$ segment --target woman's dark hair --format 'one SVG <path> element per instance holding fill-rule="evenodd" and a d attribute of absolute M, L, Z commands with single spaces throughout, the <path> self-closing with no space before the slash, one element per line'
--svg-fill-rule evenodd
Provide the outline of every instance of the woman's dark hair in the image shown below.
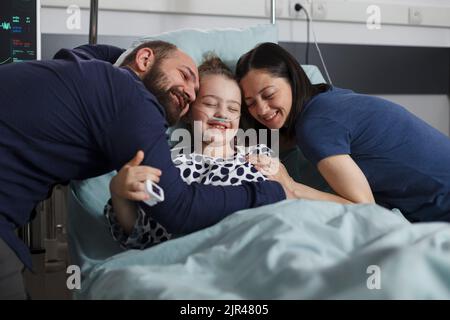
<path fill-rule="evenodd" d="M 240 57 L 237 64 L 236 71 L 236 77 L 238 81 L 242 80 L 251 70 L 257 69 L 266 71 L 272 76 L 286 79 L 290 84 L 292 91 L 292 107 L 285 124 L 280 131 L 281 134 L 285 134 L 289 139 L 295 137 L 295 122 L 297 117 L 301 112 L 304 105 L 308 101 L 314 96 L 319 93 L 327 91 L 330 87 L 328 84 L 321 84 L 313 85 L 296 59 L 286 50 L 277 44 L 273 43 L 263 43 L 258 45 L 253 49 Z M 257 129 L 267 128 L 252 118 L 248 111 L 248 107 L 244 107 L 242 110 L 243 117 L 247 123 Z M 245 100 L 241 103 L 245 106 Z"/>

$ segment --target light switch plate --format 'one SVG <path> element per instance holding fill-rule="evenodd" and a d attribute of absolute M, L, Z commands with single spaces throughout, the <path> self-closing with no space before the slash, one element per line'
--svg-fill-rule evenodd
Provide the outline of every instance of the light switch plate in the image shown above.
<path fill-rule="evenodd" d="M 419 25 L 422 23 L 423 19 L 423 14 L 420 8 L 414 7 L 410 7 L 409 10 L 409 24 L 418 25 Z"/>
<path fill-rule="evenodd" d="M 313 1 L 312 6 L 312 15 L 313 19 L 317 19 L 322 20 L 326 18 L 327 14 L 327 7 L 325 2 L 319 2 Z"/>

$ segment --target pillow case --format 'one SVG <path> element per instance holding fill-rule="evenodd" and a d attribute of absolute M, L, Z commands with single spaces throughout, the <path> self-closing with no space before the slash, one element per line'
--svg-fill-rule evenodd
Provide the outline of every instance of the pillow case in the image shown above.
<path fill-rule="evenodd" d="M 191 56 L 198 66 L 202 62 L 204 54 L 211 51 L 221 58 L 234 73 L 237 61 L 241 55 L 247 52 L 258 44 L 264 42 L 278 42 L 277 27 L 271 24 L 263 24 L 245 28 L 236 28 L 188 29 L 184 29 L 143 37 L 134 42 L 131 47 L 122 54 L 117 61 L 115 65 L 120 65 L 128 54 L 136 47 L 145 42 L 155 40 L 162 40 L 173 44 L 186 53 Z"/>

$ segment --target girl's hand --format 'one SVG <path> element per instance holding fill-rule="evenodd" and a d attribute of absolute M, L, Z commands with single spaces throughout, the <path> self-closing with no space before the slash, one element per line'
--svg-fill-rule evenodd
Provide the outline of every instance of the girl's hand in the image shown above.
<path fill-rule="evenodd" d="M 277 181 L 285 187 L 290 189 L 291 186 L 294 181 L 293 180 L 288 173 L 284 165 L 280 162 L 278 158 L 270 157 L 266 155 L 247 155 L 247 161 L 255 166 L 255 168 L 263 174 L 268 177 L 269 180 Z"/>
<path fill-rule="evenodd" d="M 125 199 L 140 201 L 148 200 L 150 197 L 145 191 L 145 181 L 150 180 L 153 182 L 158 183 L 161 175 L 161 170 L 148 166 L 140 166 L 140 164 L 144 158 L 144 151 L 138 151 L 135 157 L 121 168 L 117 175 L 113 177 L 110 183 L 110 191 L 112 195 Z"/>

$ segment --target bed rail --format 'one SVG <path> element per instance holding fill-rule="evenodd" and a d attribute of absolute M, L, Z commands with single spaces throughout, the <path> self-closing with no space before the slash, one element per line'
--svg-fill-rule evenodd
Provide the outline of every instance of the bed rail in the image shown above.
<path fill-rule="evenodd" d="M 90 14 L 89 35 L 89 44 L 95 44 L 97 43 L 98 29 L 98 0 L 91 0 L 90 5 Z"/>

